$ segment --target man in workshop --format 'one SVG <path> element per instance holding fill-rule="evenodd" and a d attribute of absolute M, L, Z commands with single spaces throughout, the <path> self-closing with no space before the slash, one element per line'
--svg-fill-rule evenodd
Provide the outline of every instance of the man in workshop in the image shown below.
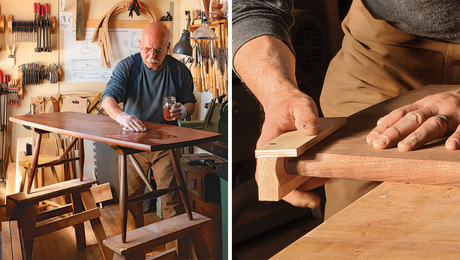
<path fill-rule="evenodd" d="M 175 96 L 177 101 L 171 110 L 171 116 L 179 116 L 176 120 L 185 118 L 194 112 L 196 100 L 193 91 L 193 81 L 190 71 L 180 62 L 167 54 L 170 47 L 170 34 L 168 28 L 162 23 L 155 22 L 147 25 L 142 31 L 139 42 L 140 52 L 124 59 L 117 64 L 102 96 L 102 106 L 111 118 L 115 120 L 126 131 L 145 131 L 146 127 L 141 121 L 146 121 L 176 125 L 177 121 L 166 121 L 163 117 L 163 97 L 170 96 Z M 150 164 L 158 189 L 176 186 L 171 158 L 169 151 L 157 151 L 134 154 L 146 174 Z M 184 209 L 177 191 L 161 196 L 163 217 L 168 218 L 183 213 Z M 127 165 L 128 187 L 128 197 L 136 196 L 144 193 L 145 185 L 135 170 L 129 159 Z M 138 203 L 129 203 L 128 229 L 140 227 L 144 225 L 142 200 Z M 123 111 L 117 105 L 123 102 Z M 136 78 L 133 74 L 138 74 Z"/>
<path fill-rule="evenodd" d="M 460 0 L 440 1 L 435 0 L 419 1 L 397 0 L 354 0 L 348 14 L 341 25 L 344 33 L 342 48 L 330 63 L 323 86 L 320 102 L 325 117 L 347 116 L 379 102 L 417 88 L 430 84 L 460 84 Z M 295 75 L 295 58 L 290 40 L 290 28 L 294 22 L 292 14 L 293 1 L 287 0 L 260 1 L 250 0 L 234 0 L 233 5 L 233 42 L 234 68 L 244 82 L 260 101 L 266 114 L 257 148 L 284 132 L 297 129 L 309 136 L 318 132 L 317 106 L 311 98 L 298 90 Z M 445 145 L 447 149 L 458 149 L 460 145 L 460 90 L 428 96 L 410 105 L 397 109 L 379 120 L 376 127 L 367 135 L 367 142 L 378 150 L 396 146 L 402 151 L 413 150 L 434 139 L 448 135 Z M 325 219 L 330 217 L 379 184 L 375 182 L 339 179 L 331 179 L 325 183 L 326 198 Z M 284 198 L 293 205 L 313 208 L 319 205 L 319 197 L 308 190 L 323 184 L 319 179 L 312 178 Z"/>

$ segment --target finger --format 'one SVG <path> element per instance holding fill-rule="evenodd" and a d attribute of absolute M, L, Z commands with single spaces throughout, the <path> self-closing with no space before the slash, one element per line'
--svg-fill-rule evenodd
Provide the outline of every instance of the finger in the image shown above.
<path fill-rule="evenodd" d="M 319 130 L 319 120 L 316 106 L 314 105 L 304 105 L 304 109 L 298 109 L 294 110 L 293 115 L 295 122 L 295 126 L 297 130 L 302 132 L 305 135 L 309 136 L 318 134 Z"/>
<path fill-rule="evenodd" d="M 372 144 L 374 140 L 378 138 L 383 132 L 392 126 L 396 124 L 396 123 L 410 112 L 415 110 L 419 107 L 414 104 L 411 104 L 394 110 L 387 115 L 379 119 L 377 123 L 377 126 L 367 135 L 366 140 L 368 144 Z"/>
<path fill-rule="evenodd" d="M 460 124 L 455 131 L 446 141 L 445 145 L 447 149 L 451 150 L 455 150 L 460 148 Z"/>
<path fill-rule="evenodd" d="M 447 131 L 448 126 L 444 120 L 437 116 L 431 117 L 412 133 L 403 140 L 398 144 L 398 149 L 402 151 L 408 151 L 416 149 L 420 147 L 426 143 L 437 138 L 443 137 Z"/>
<path fill-rule="evenodd" d="M 395 146 L 399 142 L 405 138 L 411 133 L 421 126 L 426 121 L 433 116 L 431 111 L 427 108 L 423 108 L 418 110 L 409 112 L 394 124 L 385 130 L 376 138 L 372 142 L 374 148 L 379 149 L 383 149 Z"/>
<path fill-rule="evenodd" d="M 309 191 L 301 191 L 296 189 L 292 191 L 282 199 L 294 206 L 306 208 L 307 207 L 312 209 L 317 208 L 320 204 L 321 199 L 320 198 L 316 193 Z"/>
<path fill-rule="evenodd" d="M 137 122 L 139 121 L 131 121 L 129 125 L 134 131 L 138 131 L 137 132 L 142 130 L 144 128 L 139 127 L 138 123 Z"/>

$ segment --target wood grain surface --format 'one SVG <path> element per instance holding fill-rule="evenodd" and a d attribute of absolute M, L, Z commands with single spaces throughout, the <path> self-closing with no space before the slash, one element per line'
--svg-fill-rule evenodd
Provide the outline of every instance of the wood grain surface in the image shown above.
<path fill-rule="evenodd" d="M 399 96 L 370 107 L 347 118 L 347 125 L 301 155 L 296 158 L 286 158 L 285 165 L 287 173 L 314 177 L 343 178 L 366 180 L 401 182 L 455 186 L 460 186 L 460 151 L 447 150 L 444 145 L 445 139 L 438 139 L 414 151 L 406 152 L 401 152 L 396 148 L 377 150 L 370 145 L 366 143 L 366 136 L 375 126 L 378 119 L 394 109 L 410 103 L 432 94 L 459 89 L 459 85 L 431 85 Z"/>
<path fill-rule="evenodd" d="M 318 135 L 307 136 L 298 131 L 293 131 L 287 132 L 277 137 L 255 151 L 256 158 L 265 157 L 296 157 L 316 144 L 346 124 L 346 118 L 339 117 L 337 118 L 320 118 L 320 127 Z"/>
<path fill-rule="evenodd" d="M 71 112 L 62 112 L 58 113 L 50 113 L 44 114 L 26 115 L 10 117 L 10 121 L 43 130 L 95 141 L 117 146 L 145 151 L 149 151 L 164 150 L 206 143 L 220 139 L 221 135 L 216 133 L 151 122 L 143 121 L 144 125 L 149 129 L 145 132 L 139 132 L 123 131 L 121 126 L 114 121 L 110 117 L 90 114 Z"/>
<path fill-rule="evenodd" d="M 272 259 L 460 259 L 460 254 L 460 211 L 458 207 L 460 200 L 460 188 L 444 187 L 439 186 L 395 183 L 383 183 L 373 190 L 338 213 L 327 220 L 322 224 L 275 255 Z"/>

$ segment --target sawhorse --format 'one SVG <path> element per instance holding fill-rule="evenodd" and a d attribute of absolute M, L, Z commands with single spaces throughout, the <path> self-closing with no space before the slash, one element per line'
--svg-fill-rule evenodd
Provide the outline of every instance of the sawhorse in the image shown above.
<path fill-rule="evenodd" d="M 106 237 L 106 235 L 99 217 L 101 216 L 99 209 L 93 199 L 90 188 L 97 181 L 93 179 L 85 179 L 81 182 L 79 178 L 35 189 L 32 193 L 28 194 L 24 192 L 7 196 L 7 208 L 12 208 L 10 220 L 17 220 L 19 226 L 22 230 L 27 260 L 31 258 L 32 254 L 34 238 L 74 225 L 78 250 L 86 247 L 86 242 L 83 222 L 89 220 L 92 226 L 98 244 L 105 259 L 111 259 L 113 255 L 112 251 L 103 246 L 102 242 Z M 42 212 L 38 212 L 38 205 L 40 201 L 48 200 L 63 195 L 70 195 L 72 199 L 72 203 L 65 205 Z M 54 218 L 68 213 L 73 213 L 69 216 L 58 218 Z"/>

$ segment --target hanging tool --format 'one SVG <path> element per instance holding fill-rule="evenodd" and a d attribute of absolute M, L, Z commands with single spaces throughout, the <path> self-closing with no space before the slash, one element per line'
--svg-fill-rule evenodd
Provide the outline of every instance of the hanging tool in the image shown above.
<path fill-rule="evenodd" d="M 36 52 L 40 52 L 40 38 L 39 21 L 39 14 L 40 4 L 38 3 L 34 3 L 34 14 L 35 18 L 34 25 L 34 30 L 36 34 L 36 39 L 37 45 L 34 51 Z"/>
<path fill-rule="evenodd" d="M 49 13 L 49 6 L 47 2 L 45 5 L 46 16 L 45 20 L 46 36 L 45 35 L 46 42 L 45 47 L 45 51 L 50 52 L 51 52 L 51 23 Z"/>
<path fill-rule="evenodd" d="M 137 0 L 132 0 L 132 1 L 128 9 L 128 11 L 129 17 L 133 18 L 133 9 L 138 17 L 140 14 L 139 8 L 141 7 L 141 2 Z"/>
<path fill-rule="evenodd" d="M 7 60 L 8 66 L 14 67 L 15 63 L 15 50 L 16 46 L 14 45 L 9 45 L 7 46 L 8 52 L 8 56 Z"/>

